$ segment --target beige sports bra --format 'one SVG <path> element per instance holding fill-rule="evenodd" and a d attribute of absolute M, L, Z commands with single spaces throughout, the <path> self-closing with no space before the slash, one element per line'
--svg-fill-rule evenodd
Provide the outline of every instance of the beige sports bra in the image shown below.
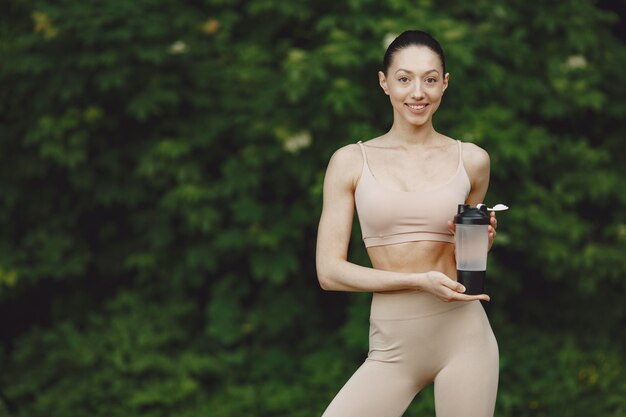
<path fill-rule="evenodd" d="M 373 175 L 368 164 L 364 145 L 359 141 L 364 161 L 361 175 L 355 190 L 355 201 L 365 247 L 388 245 L 416 241 L 437 241 L 454 243 L 454 236 L 449 230 L 447 222 L 453 219 L 457 212 L 457 206 L 464 203 L 470 191 L 471 185 L 463 164 L 462 145 L 458 140 L 459 158 L 458 166 L 454 175 L 445 183 L 426 190 L 412 191 L 392 190 L 381 184 Z"/>

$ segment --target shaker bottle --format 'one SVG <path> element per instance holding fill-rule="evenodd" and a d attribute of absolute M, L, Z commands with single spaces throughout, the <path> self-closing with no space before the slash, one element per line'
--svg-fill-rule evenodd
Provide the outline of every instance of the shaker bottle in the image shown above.
<path fill-rule="evenodd" d="M 490 222 L 490 216 L 486 205 L 481 204 L 476 208 L 472 208 L 466 204 L 458 204 L 458 213 L 454 219 L 456 225 L 455 242 L 455 255 L 457 267 L 457 281 L 466 287 L 465 293 L 471 295 L 483 294 L 485 291 L 485 282 L 487 261 L 488 245 L 488 226 Z"/>

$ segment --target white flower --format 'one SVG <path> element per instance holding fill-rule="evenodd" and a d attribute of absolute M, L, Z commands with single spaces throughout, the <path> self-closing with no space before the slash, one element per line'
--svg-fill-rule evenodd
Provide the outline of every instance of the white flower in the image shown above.
<path fill-rule="evenodd" d="M 180 40 L 179 40 L 171 44 L 169 48 L 169 52 L 172 54 L 182 54 L 186 52 L 188 48 L 187 44 L 184 42 Z"/>
<path fill-rule="evenodd" d="M 567 58 L 566 65 L 569 69 L 581 69 L 587 67 L 588 63 L 586 59 L 583 55 L 572 55 Z"/>
<path fill-rule="evenodd" d="M 306 148 L 310 146 L 312 142 L 312 137 L 309 131 L 302 131 L 293 135 L 286 139 L 283 143 L 283 147 L 287 152 L 292 153 L 297 153 L 300 149 Z"/>

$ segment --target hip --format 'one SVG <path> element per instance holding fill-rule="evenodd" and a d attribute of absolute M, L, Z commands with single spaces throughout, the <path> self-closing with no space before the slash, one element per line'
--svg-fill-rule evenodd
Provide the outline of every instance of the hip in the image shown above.
<path fill-rule="evenodd" d="M 387 362 L 420 362 L 424 359 L 433 366 L 433 372 L 439 369 L 455 355 L 470 352 L 475 352 L 476 357 L 487 357 L 497 358 L 498 354 L 497 342 L 484 309 L 479 301 L 446 303 L 427 293 L 414 292 L 395 294 L 374 294 L 370 316 L 369 359 Z"/>

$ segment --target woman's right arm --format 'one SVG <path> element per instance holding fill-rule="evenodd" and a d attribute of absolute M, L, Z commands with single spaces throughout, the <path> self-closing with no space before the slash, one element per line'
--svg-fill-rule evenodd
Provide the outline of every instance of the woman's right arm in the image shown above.
<path fill-rule="evenodd" d="M 378 270 L 357 265 L 347 261 L 348 249 L 354 213 L 354 191 L 362 168 L 363 160 L 361 153 L 357 145 L 347 145 L 334 153 L 330 160 L 324 180 L 323 195 L 323 206 L 318 230 L 316 254 L 317 275 L 320 285 L 324 290 L 339 291 L 360 291 L 377 292 L 401 290 L 418 290 L 418 274 L 401 273 Z"/>
<path fill-rule="evenodd" d="M 317 275 L 320 285 L 324 290 L 335 291 L 351 291 L 384 292 L 419 290 L 427 291 L 445 301 L 467 301 L 484 298 L 462 294 L 464 287 L 441 272 L 434 271 L 423 273 L 407 273 L 378 270 L 357 265 L 347 260 L 348 250 L 354 213 L 354 191 L 364 163 L 361 152 L 357 145 L 348 145 L 335 152 L 330 161 L 325 175 L 323 191 L 323 206 L 318 230 L 316 254 Z"/>

